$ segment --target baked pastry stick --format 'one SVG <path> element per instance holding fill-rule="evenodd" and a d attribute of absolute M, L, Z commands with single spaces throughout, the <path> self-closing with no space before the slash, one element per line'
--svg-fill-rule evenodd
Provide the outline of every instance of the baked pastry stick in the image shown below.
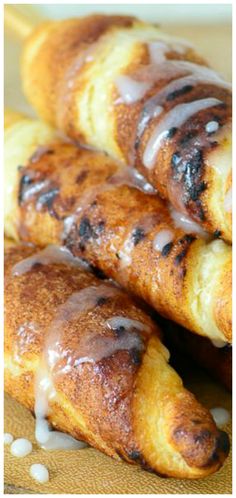
<path fill-rule="evenodd" d="M 52 245 L 38 253 L 33 247 L 19 246 L 5 250 L 5 388 L 8 393 L 38 415 L 37 423 L 43 424 L 42 415 L 46 416 L 54 427 L 86 442 L 110 456 L 134 463 L 162 475 L 183 478 L 197 478 L 206 476 L 218 470 L 229 452 L 229 441 L 226 433 L 218 430 L 209 412 L 184 388 L 181 380 L 176 373 L 168 364 L 169 353 L 161 342 L 158 328 L 143 310 L 122 290 L 110 282 L 101 281 L 79 266 L 67 250 Z M 40 435 L 42 441 L 42 428 Z"/>
<path fill-rule="evenodd" d="M 33 33 L 26 42 L 23 54 L 22 67 L 23 86 L 27 98 L 42 118 L 52 124 L 77 141 L 102 149 L 125 163 L 136 167 L 158 191 L 161 196 L 169 201 L 183 216 L 194 220 L 202 225 L 206 231 L 221 237 L 228 241 L 232 241 L 231 226 L 231 87 L 216 73 L 207 67 L 205 61 L 186 43 L 162 33 L 157 26 L 142 22 L 134 18 L 117 16 L 94 15 L 84 18 L 45 23 Z"/>
<path fill-rule="evenodd" d="M 210 241 L 200 238 L 198 224 L 190 227 L 198 233 L 186 233 L 176 225 L 166 204 L 156 195 L 152 195 L 152 189 L 142 176 L 120 165 L 104 154 L 76 147 L 72 144 L 59 142 L 46 145 L 41 137 L 41 125 L 38 129 L 37 141 L 40 145 L 33 154 L 30 139 L 30 124 L 22 122 L 7 128 L 5 151 L 5 186 L 8 197 L 8 210 L 6 214 L 6 234 L 15 233 L 23 240 L 43 247 L 49 244 L 64 244 L 77 256 L 81 257 L 154 307 L 158 312 L 197 333 L 208 337 L 217 343 L 231 342 L 231 248 L 221 240 Z M 17 170 L 17 165 L 26 164 L 27 148 L 29 146 L 28 165 Z M 36 137 L 34 133 L 31 139 L 35 145 Z M 23 137 L 27 133 L 27 144 Z M 13 159 L 10 153 L 15 150 Z"/>

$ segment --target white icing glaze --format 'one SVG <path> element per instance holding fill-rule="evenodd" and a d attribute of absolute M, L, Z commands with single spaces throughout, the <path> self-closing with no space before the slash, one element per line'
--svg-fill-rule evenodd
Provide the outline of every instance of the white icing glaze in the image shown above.
<path fill-rule="evenodd" d="M 26 456 L 32 452 L 32 444 L 28 439 L 22 438 L 17 438 L 11 445 L 11 453 L 13 456 L 21 458 Z"/>
<path fill-rule="evenodd" d="M 173 80 L 170 84 L 174 91 L 181 87 L 180 85 L 189 84 L 194 85 L 198 83 L 212 83 L 230 89 L 231 85 L 224 81 L 221 76 L 214 71 L 205 66 L 200 65 L 187 61 L 171 59 L 167 59 L 166 54 L 173 51 L 184 54 L 190 46 L 182 41 L 173 43 L 168 43 L 162 40 L 155 40 L 148 43 L 148 48 L 151 62 L 147 65 L 140 66 L 132 77 L 125 75 L 121 75 L 117 77 L 115 82 L 121 97 L 116 103 L 122 102 L 129 104 L 136 102 L 143 98 L 148 90 L 152 87 L 155 82 L 164 78 L 178 78 L 187 74 L 190 81 L 185 83 L 180 81 L 176 84 Z M 166 91 L 164 87 L 163 92 Z"/>
<path fill-rule="evenodd" d="M 67 248 L 54 245 L 49 245 L 44 249 L 33 255 L 15 264 L 12 270 L 13 276 L 20 276 L 27 272 L 31 270 L 34 265 L 38 263 L 45 265 L 50 264 L 68 264 L 77 266 L 81 266 L 81 261 L 79 258 L 75 258 Z"/>
<path fill-rule="evenodd" d="M 192 49 L 193 47 L 191 44 L 184 40 L 180 39 L 176 39 L 172 38 L 169 42 L 161 40 L 154 40 L 149 42 L 148 45 L 149 54 L 150 58 L 150 62 L 158 65 L 165 61 L 166 61 L 166 54 L 173 51 L 181 54 L 185 54 L 188 49 Z"/>
<path fill-rule="evenodd" d="M 133 187 L 147 194 L 156 194 L 156 190 L 135 168 L 129 167 L 123 167 L 116 173 L 111 177 L 109 181 L 109 185 L 119 186 L 126 185 Z"/>
<path fill-rule="evenodd" d="M 68 235 L 69 235 L 71 230 L 73 226 L 76 222 L 76 216 L 74 213 L 73 215 L 67 216 L 64 220 L 64 227 L 63 231 L 61 235 L 61 239 L 64 240 L 65 240 Z"/>
<path fill-rule="evenodd" d="M 49 424 L 45 418 L 48 414 L 49 409 L 48 405 L 50 400 L 52 400 L 57 396 L 50 376 L 45 366 L 42 362 L 39 369 L 38 369 L 35 381 L 35 414 L 36 418 L 35 429 L 35 437 L 40 446 L 46 450 L 57 450 L 64 449 L 62 450 L 79 449 L 85 446 L 85 443 L 76 440 L 70 436 L 59 431 L 52 431 Z"/>
<path fill-rule="evenodd" d="M 215 106 L 221 104 L 221 102 L 219 99 L 211 98 L 207 98 L 189 102 L 191 103 L 180 104 L 171 109 L 165 116 L 158 124 L 155 129 L 150 138 L 145 149 L 143 157 L 143 164 L 148 168 L 152 168 L 155 164 L 156 157 L 158 153 L 160 147 L 162 143 L 168 136 L 169 130 L 174 127 L 174 128 L 178 128 L 187 121 L 190 117 L 204 109 Z"/>
<path fill-rule="evenodd" d="M 205 82 L 210 82 L 227 89 L 231 89 L 232 88 L 231 84 L 227 83 L 218 73 L 211 69 L 205 66 L 197 64 L 192 62 L 180 60 L 179 61 L 175 60 L 170 60 L 165 63 L 169 64 L 178 71 L 186 71 L 187 73 L 203 78 Z"/>
<path fill-rule="evenodd" d="M 12 434 L 8 433 L 4 433 L 4 445 L 10 445 L 13 441 L 14 438 L 13 438 Z"/>
<path fill-rule="evenodd" d="M 36 322 L 24 322 L 16 329 L 16 340 L 13 347 L 13 353 L 14 359 L 17 363 L 22 364 L 24 355 L 33 345 L 37 343 L 38 339 L 38 335 L 39 331 Z"/>
<path fill-rule="evenodd" d="M 226 212 L 231 212 L 232 210 L 232 187 L 231 187 L 226 194 L 224 200 L 224 208 Z"/>
<path fill-rule="evenodd" d="M 159 231 L 159 232 L 155 237 L 153 241 L 153 246 L 154 250 L 159 251 L 161 252 L 166 245 L 173 241 L 174 237 L 174 233 L 170 230 L 166 229 L 163 229 Z"/>
<path fill-rule="evenodd" d="M 224 408 L 220 407 L 214 407 L 216 408 L 212 408 L 210 411 L 215 422 L 218 427 L 222 427 L 227 424 L 230 420 L 230 415 L 229 411 Z"/>
<path fill-rule="evenodd" d="M 64 323 L 73 319 L 82 312 L 86 312 L 95 307 L 100 298 L 106 298 L 115 296 L 121 293 L 121 289 L 108 284 L 102 284 L 96 287 L 89 287 L 71 295 L 65 303 L 59 307 L 57 317 L 50 326 L 49 338 L 45 350 L 46 361 L 51 372 L 56 364 L 62 360 L 62 365 L 60 369 L 60 373 L 65 373 L 78 366 L 84 363 L 95 363 L 113 354 L 124 347 L 125 343 L 124 341 L 125 337 L 122 337 L 122 345 L 117 337 L 114 338 L 99 336 L 96 330 L 91 330 L 89 334 L 80 338 L 78 351 L 64 351 L 60 338 L 63 331 Z M 129 340 L 127 340 L 127 349 L 129 349 Z"/>
<path fill-rule="evenodd" d="M 142 99 L 146 93 L 151 87 L 151 83 L 147 82 L 138 81 L 128 76 L 121 75 L 116 78 L 115 82 L 121 98 L 117 103 L 123 102 L 126 104 L 131 104 L 136 102 Z"/>
<path fill-rule="evenodd" d="M 216 132 L 219 128 L 219 123 L 216 121 L 211 121 L 206 124 L 205 129 L 207 133 L 212 133 Z"/>
<path fill-rule="evenodd" d="M 208 233 L 202 229 L 202 227 L 188 216 L 178 211 L 171 207 L 170 208 L 170 213 L 172 218 L 174 222 L 175 227 L 183 229 L 185 233 L 194 233 L 199 234 L 202 238 L 207 239 L 210 237 Z"/>
<path fill-rule="evenodd" d="M 41 464 L 32 464 L 30 467 L 30 476 L 36 481 L 42 484 L 48 482 L 49 480 L 49 474 L 48 470 L 46 466 Z"/>
<path fill-rule="evenodd" d="M 132 252 L 134 248 L 134 242 L 131 234 L 125 241 L 121 250 L 119 250 L 119 256 L 121 267 L 123 268 L 131 265 L 132 261 Z"/>
<path fill-rule="evenodd" d="M 138 125 L 137 135 L 139 138 L 142 134 L 149 121 L 154 118 L 159 116 L 163 111 L 162 105 L 171 94 L 188 86 L 193 87 L 200 83 L 204 84 L 209 83 L 214 83 L 215 81 L 211 74 L 207 76 L 208 75 L 201 75 L 201 71 L 199 69 L 198 71 L 193 68 L 196 72 L 196 74 L 193 74 L 179 78 L 180 79 L 175 79 L 165 86 L 156 94 L 146 101 L 142 114 L 141 118 Z M 211 133 L 215 131 L 219 128 L 219 124 L 215 121 L 211 121 L 206 125 L 206 129 L 207 133 Z M 202 66 L 197 66 L 197 69 L 200 67 Z"/>
<path fill-rule="evenodd" d="M 166 53 L 171 51 L 173 50 L 170 45 L 169 45 L 165 42 L 161 40 L 157 40 L 155 41 L 151 41 L 148 45 L 149 54 L 151 63 L 154 64 L 158 65 L 162 63 L 166 60 Z"/>
<path fill-rule="evenodd" d="M 24 202 L 27 202 L 32 197 L 36 194 L 40 192 L 45 188 L 49 186 L 49 180 L 45 180 L 31 185 L 30 184 L 25 186 L 24 185 L 22 197 Z"/>

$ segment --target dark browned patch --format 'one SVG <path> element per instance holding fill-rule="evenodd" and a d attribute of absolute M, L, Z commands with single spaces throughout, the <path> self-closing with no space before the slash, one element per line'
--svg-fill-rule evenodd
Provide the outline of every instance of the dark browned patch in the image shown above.
<path fill-rule="evenodd" d="M 100 269 L 92 264 L 89 264 L 89 268 L 92 273 L 97 277 L 104 280 L 105 279 L 107 278 L 104 272 Z"/>
<path fill-rule="evenodd" d="M 179 240 L 179 244 L 184 245 L 184 246 L 180 253 L 175 257 L 174 262 L 175 266 L 178 266 L 182 261 L 186 255 L 190 245 L 196 238 L 195 236 L 188 234 L 186 234 L 183 238 Z"/>
<path fill-rule="evenodd" d="M 166 244 L 163 248 L 161 252 L 161 254 L 163 257 L 167 257 L 171 250 L 173 246 L 173 242 L 169 242 L 171 243 Z"/>
<path fill-rule="evenodd" d="M 140 451 L 136 450 L 134 450 L 129 453 L 128 454 L 128 458 L 134 461 L 139 462 L 143 459 L 141 454 Z"/>
<path fill-rule="evenodd" d="M 20 205 L 24 202 L 25 190 L 26 190 L 25 187 L 27 187 L 32 184 L 33 180 L 27 173 L 20 178 L 19 186 L 18 199 L 18 204 Z"/>
<path fill-rule="evenodd" d="M 177 128 L 175 127 L 173 127 L 168 130 L 167 138 L 170 139 L 176 134 L 177 130 Z"/>
<path fill-rule="evenodd" d="M 59 192 L 59 188 L 53 188 L 39 195 L 37 201 L 36 205 L 36 209 L 40 209 L 44 207 L 47 207 L 52 215 L 54 215 L 54 212 L 51 211 L 52 206 L 56 196 L 57 196 Z"/>
<path fill-rule="evenodd" d="M 193 88 L 193 86 L 191 85 L 186 85 L 181 88 L 172 92 L 171 93 L 167 95 L 166 100 L 168 101 L 172 101 L 180 96 L 185 95 L 185 94 L 190 92 Z"/>
<path fill-rule="evenodd" d="M 98 306 L 103 306 L 106 302 L 107 304 L 108 299 L 109 298 L 105 297 L 102 296 L 98 298 L 96 304 Z"/>
<path fill-rule="evenodd" d="M 31 269 L 34 270 L 40 270 L 42 269 L 44 265 L 40 262 L 37 262 L 37 261 L 32 265 Z"/>
<path fill-rule="evenodd" d="M 144 230 L 140 227 L 138 227 L 134 229 L 132 233 L 132 239 L 134 243 L 134 246 L 136 246 L 139 242 L 145 238 L 145 234 Z"/>
<path fill-rule="evenodd" d="M 142 352 L 138 349 L 137 348 L 133 348 L 129 351 L 130 357 L 132 361 L 135 365 L 140 365 L 141 363 L 142 356 Z"/>
<path fill-rule="evenodd" d="M 81 220 L 78 231 L 79 236 L 83 238 L 86 241 L 94 237 L 94 233 L 92 227 L 88 218 L 85 217 Z"/>
<path fill-rule="evenodd" d="M 211 432 L 208 430 L 205 429 L 203 430 L 195 436 L 194 437 L 194 442 L 196 443 L 200 443 L 200 444 L 204 443 L 204 441 L 208 440 L 211 436 Z"/>
<path fill-rule="evenodd" d="M 213 234 L 214 238 L 220 238 L 222 234 L 223 233 L 219 230 L 215 230 L 215 232 Z"/>
<path fill-rule="evenodd" d="M 125 328 L 124 326 L 120 326 L 115 328 L 114 327 L 113 331 L 116 337 L 120 337 L 121 336 L 125 333 Z"/>
<path fill-rule="evenodd" d="M 87 178 L 88 174 L 88 170 L 82 170 L 77 176 L 75 181 L 77 184 L 81 183 Z"/>

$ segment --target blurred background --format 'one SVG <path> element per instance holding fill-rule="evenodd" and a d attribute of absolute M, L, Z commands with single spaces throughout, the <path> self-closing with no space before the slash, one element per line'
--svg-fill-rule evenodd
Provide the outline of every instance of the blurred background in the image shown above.
<path fill-rule="evenodd" d="M 155 5 L 151 4 L 142 5 L 133 3 L 128 5 L 118 4 L 78 4 L 17 4 L 13 6 L 16 12 L 31 23 L 38 24 L 42 18 L 59 19 L 76 16 L 82 16 L 96 12 L 130 14 L 161 25 L 162 29 L 173 35 L 188 39 L 207 60 L 212 67 L 224 75 L 227 80 L 231 81 L 232 71 L 232 57 L 231 36 L 232 9 L 231 5 L 218 4 L 164 4 L 160 3 Z M 21 42 L 9 25 L 5 32 L 5 106 L 9 106 L 18 110 L 32 114 L 32 110 L 28 106 L 24 99 L 21 91 L 20 72 L 20 62 Z M 12 5 L 5 4 L 6 10 Z"/>

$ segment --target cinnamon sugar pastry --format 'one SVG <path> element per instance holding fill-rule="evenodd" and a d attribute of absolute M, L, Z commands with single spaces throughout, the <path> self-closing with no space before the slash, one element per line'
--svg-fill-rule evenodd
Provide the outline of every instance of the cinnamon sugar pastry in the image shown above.
<path fill-rule="evenodd" d="M 98 15 L 93 15 L 83 18 L 44 23 L 26 41 L 22 63 L 23 86 L 27 97 L 40 116 L 75 140 L 103 150 L 122 161 L 137 168 L 158 191 L 161 196 L 169 201 L 182 215 L 201 224 L 204 229 L 228 241 L 232 241 L 231 226 L 232 194 L 231 183 L 231 87 L 216 73 L 207 67 L 206 62 L 187 43 L 162 33 L 158 27 L 130 17 Z"/>
<path fill-rule="evenodd" d="M 108 281 L 100 281 L 80 266 L 65 249 L 51 246 L 38 253 L 35 248 L 24 246 L 7 248 L 5 258 L 5 387 L 8 393 L 31 410 L 36 412 L 36 435 L 42 441 L 46 417 L 53 427 L 84 441 L 108 455 L 143 467 L 162 475 L 184 478 L 200 478 L 217 471 L 225 460 L 229 450 L 228 436 L 225 432 L 218 430 L 209 412 L 198 403 L 194 396 L 183 387 L 181 380 L 168 363 L 168 352 L 161 342 L 158 329 L 144 311 L 122 290 Z M 50 432 L 50 439 L 58 433 Z M 44 438 L 44 444 L 47 448 L 48 440 Z"/>
<path fill-rule="evenodd" d="M 6 162 L 5 187 L 7 195 L 6 232 L 43 247 L 51 243 L 66 245 L 74 255 L 81 257 L 95 267 L 153 306 L 159 313 L 181 324 L 187 328 L 218 343 L 231 342 L 231 248 L 221 240 L 208 240 L 201 228 L 196 224 L 182 228 L 172 210 L 154 193 L 150 184 L 134 170 L 125 168 L 104 154 L 76 147 L 72 144 L 45 140 L 46 135 L 51 138 L 52 132 L 45 124 L 22 120 L 7 128 L 6 135 L 5 158 Z M 32 147 L 36 140 L 39 146 L 33 152 Z"/>

